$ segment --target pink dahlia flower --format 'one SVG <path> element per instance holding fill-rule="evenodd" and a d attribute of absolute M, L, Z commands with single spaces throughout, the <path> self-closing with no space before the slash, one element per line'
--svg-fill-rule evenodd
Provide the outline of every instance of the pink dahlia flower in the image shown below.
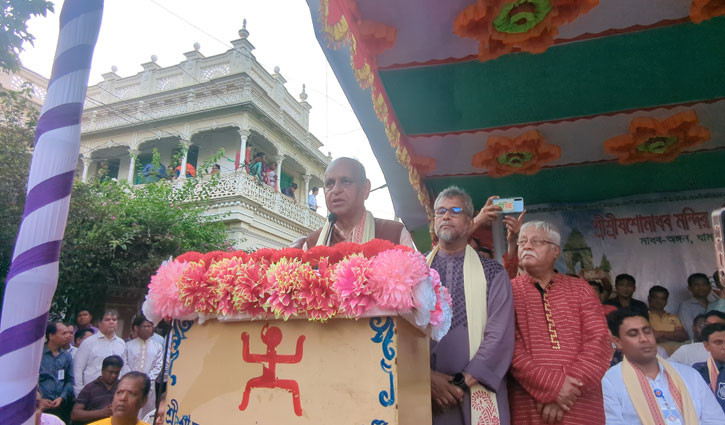
<path fill-rule="evenodd" d="M 333 286 L 333 282 L 335 275 L 335 266 L 329 264 L 328 258 L 322 258 L 318 264 L 318 271 L 311 270 L 301 274 L 300 286 L 296 294 L 296 300 L 300 310 L 305 312 L 309 320 L 317 320 L 324 321 L 335 316 L 338 310 L 340 304 L 339 297 Z"/>
<path fill-rule="evenodd" d="M 194 311 L 201 313 L 210 314 L 216 312 L 216 297 L 213 292 L 214 286 L 207 281 L 206 274 L 206 264 L 201 260 L 200 262 L 191 263 L 186 269 L 182 275 L 179 282 L 179 292 L 184 302 L 185 306 L 193 308 Z"/>
<path fill-rule="evenodd" d="M 298 308 L 295 295 L 303 276 L 313 272 L 309 264 L 303 263 L 298 259 L 281 258 L 279 262 L 270 266 L 267 272 L 267 279 L 269 296 L 266 304 L 277 318 L 283 317 L 286 321 L 290 316 L 298 314 Z"/>
<path fill-rule="evenodd" d="M 267 267 L 264 263 L 258 263 L 251 259 L 240 267 L 239 272 L 232 289 L 233 304 L 235 312 L 239 313 L 248 314 L 255 318 L 261 318 L 267 316 L 267 310 L 264 306 L 266 300 L 268 287 L 266 275 Z"/>
<path fill-rule="evenodd" d="M 190 263 L 175 261 L 164 262 L 152 278 L 148 286 L 149 290 L 148 298 L 151 300 L 155 313 L 164 318 L 180 318 L 193 313 L 193 308 L 186 307 L 180 296 L 178 283 L 182 275 Z"/>
<path fill-rule="evenodd" d="M 402 250 L 389 250 L 380 253 L 371 260 L 371 267 L 372 271 L 370 276 L 369 285 L 378 307 L 386 309 L 399 310 L 409 310 L 414 306 L 413 295 L 413 288 L 428 277 L 429 269 L 423 256 L 417 252 L 406 252 Z"/>
<path fill-rule="evenodd" d="M 346 316 L 353 317 L 359 317 L 376 304 L 368 283 L 372 272 L 371 265 L 368 259 L 359 254 L 353 254 L 338 263 L 335 274 L 335 280 L 333 287 L 340 297 L 340 309 Z"/>

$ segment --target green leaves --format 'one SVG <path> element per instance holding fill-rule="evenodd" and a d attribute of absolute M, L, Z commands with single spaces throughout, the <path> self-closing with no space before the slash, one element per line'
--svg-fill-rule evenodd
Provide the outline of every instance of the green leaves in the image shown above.
<path fill-rule="evenodd" d="M 2 16 L 0 19 L 0 51 L 0 69 L 13 71 L 18 69 L 20 64 L 19 55 L 23 48 L 23 43 L 28 42 L 32 45 L 35 36 L 27 32 L 27 20 L 35 16 L 45 16 L 48 10 L 53 12 L 53 3 L 45 0 L 7 0 L 2 2 Z"/>
<path fill-rule="evenodd" d="M 83 305 L 100 310 L 104 304 L 106 290 L 110 287 L 122 287 L 137 292 L 139 304 L 152 274 L 164 260 L 190 250 L 205 251 L 228 248 L 229 244 L 223 223 L 205 215 L 202 198 L 193 190 L 197 183 L 195 179 L 188 179 L 181 188 L 175 189 L 166 180 L 141 186 L 129 186 L 126 182 L 94 181 L 88 184 L 76 183 L 74 187 L 66 232 L 61 253 L 59 282 L 52 310 L 58 314 L 75 311 Z M 195 195 L 196 202 L 189 202 L 191 193 Z"/>

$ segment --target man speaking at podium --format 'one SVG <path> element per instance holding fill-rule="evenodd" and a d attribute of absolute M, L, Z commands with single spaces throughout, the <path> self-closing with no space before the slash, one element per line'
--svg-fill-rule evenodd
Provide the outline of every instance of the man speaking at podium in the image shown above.
<path fill-rule="evenodd" d="M 328 220 L 324 226 L 298 241 L 293 245 L 308 249 L 321 244 L 331 246 L 341 242 L 365 243 L 373 239 L 383 239 L 398 244 L 415 248 L 411 236 L 402 223 L 373 217 L 372 213 L 366 209 L 364 204 L 370 193 L 371 183 L 367 178 L 364 166 L 357 160 L 345 157 L 341 157 L 332 161 L 325 172 L 324 191 L 326 205 L 330 214 Z"/>

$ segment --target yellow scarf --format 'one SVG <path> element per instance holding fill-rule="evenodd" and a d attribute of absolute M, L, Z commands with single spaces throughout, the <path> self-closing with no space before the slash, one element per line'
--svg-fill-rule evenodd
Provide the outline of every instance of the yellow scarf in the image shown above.
<path fill-rule="evenodd" d="M 487 283 L 483 267 L 476 251 L 466 244 L 463 268 L 463 274 L 468 330 L 469 346 L 469 359 L 473 358 L 482 342 L 487 319 Z M 489 418 L 498 420 L 499 416 L 496 393 L 487 389 L 479 383 L 470 388 L 471 404 L 471 424 L 478 424 L 482 415 L 486 414 Z M 436 246 L 427 257 L 427 262 L 430 266 L 440 247 Z"/>
<path fill-rule="evenodd" d="M 625 356 L 622 362 L 622 374 L 625 387 L 640 420 L 643 425 L 653 425 L 666 424 L 659 405 L 644 374 L 629 362 Z M 686 386 L 677 371 L 665 360 L 658 356 L 657 360 L 664 368 L 667 378 L 670 391 L 677 404 L 684 421 L 684 425 L 698 425 L 699 421 L 693 403 Z"/>
<path fill-rule="evenodd" d="M 707 361 L 708 374 L 710 379 L 710 386 L 713 392 L 713 393 L 717 393 L 718 381 L 719 371 L 714 359 L 711 354 Z"/>
<path fill-rule="evenodd" d="M 374 217 L 370 211 L 366 211 L 363 218 L 362 229 L 359 229 L 360 225 L 353 229 L 353 236 L 351 242 L 363 244 L 375 238 L 375 221 Z M 319 235 L 316 246 L 322 246 L 326 244 L 328 234 L 330 231 L 330 222 L 326 221 Z"/>

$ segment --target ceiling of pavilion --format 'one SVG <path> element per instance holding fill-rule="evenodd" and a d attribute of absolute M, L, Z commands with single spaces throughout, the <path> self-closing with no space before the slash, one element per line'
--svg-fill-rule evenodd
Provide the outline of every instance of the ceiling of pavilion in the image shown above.
<path fill-rule="evenodd" d="M 585 202 L 639 194 L 725 187 L 721 164 L 725 164 L 725 47 L 725 8 L 720 0 L 408 0 L 308 0 L 318 39 L 366 133 L 388 181 L 397 214 L 413 229 L 426 225 L 432 196 L 454 183 L 468 189 L 478 206 L 491 194 L 524 197 L 528 204 L 551 202 Z"/>

